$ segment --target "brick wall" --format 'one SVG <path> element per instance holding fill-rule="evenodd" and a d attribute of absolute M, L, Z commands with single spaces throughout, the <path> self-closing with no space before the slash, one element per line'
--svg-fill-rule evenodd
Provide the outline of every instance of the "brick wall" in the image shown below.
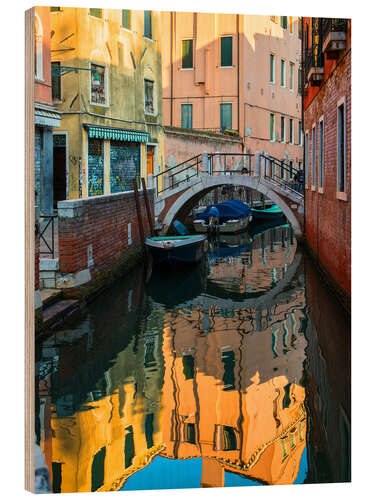
<path fill-rule="evenodd" d="M 341 58 L 332 72 L 323 83 L 315 97 L 305 112 L 305 131 L 309 131 L 309 170 L 308 187 L 305 198 L 305 228 L 306 238 L 314 254 L 344 292 L 350 296 L 351 292 L 351 53 L 350 51 Z M 337 198 L 337 105 L 340 99 L 346 96 L 346 125 L 347 195 L 348 201 L 344 201 Z M 319 193 L 317 185 L 315 192 L 311 188 L 312 152 L 312 126 L 316 124 L 317 137 L 316 158 L 316 172 L 318 172 L 319 156 L 318 138 L 319 122 L 320 116 L 324 116 L 325 124 L 323 193 Z"/>
<path fill-rule="evenodd" d="M 135 200 L 133 191 L 92 197 L 86 199 L 68 200 L 58 203 L 59 224 L 58 228 L 59 240 L 59 265 L 61 274 L 74 273 L 89 269 L 92 282 L 104 275 L 113 275 L 120 271 L 135 254 L 139 254 L 141 249 Z M 143 192 L 139 192 L 143 226 L 145 235 L 149 234 L 149 227 Z M 149 189 L 148 193 L 153 221 L 153 190 Z M 129 222 L 131 226 L 131 230 L 129 235 Z M 128 241 L 131 235 L 131 242 Z"/>

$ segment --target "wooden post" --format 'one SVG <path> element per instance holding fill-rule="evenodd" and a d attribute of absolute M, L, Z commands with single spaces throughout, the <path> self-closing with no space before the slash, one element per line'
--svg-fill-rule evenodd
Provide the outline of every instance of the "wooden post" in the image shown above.
<path fill-rule="evenodd" d="M 149 223 L 150 231 L 151 236 L 154 236 L 154 231 L 153 227 L 152 216 L 149 202 L 147 190 L 145 180 L 142 176 L 142 179 L 141 179 L 144 196 L 146 208 L 147 215 Z"/>
<path fill-rule="evenodd" d="M 146 260 L 145 244 L 145 240 L 143 228 L 143 224 L 142 220 L 140 203 L 139 198 L 137 179 L 133 177 L 133 186 L 136 205 L 137 216 L 138 220 L 138 227 L 141 243 L 144 260 Z"/>

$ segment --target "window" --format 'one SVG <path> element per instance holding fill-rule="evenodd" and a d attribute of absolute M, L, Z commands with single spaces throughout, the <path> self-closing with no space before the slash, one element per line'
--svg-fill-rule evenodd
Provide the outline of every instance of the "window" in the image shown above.
<path fill-rule="evenodd" d="M 50 7 L 50 12 L 58 12 L 62 10 L 62 8 L 60 7 Z"/>
<path fill-rule="evenodd" d="M 291 180 L 293 177 L 293 160 L 290 160 L 289 165 L 289 176 Z"/>
<path fill-rule="evenodd" d="M 145 113 L 148 114 L 154 114 L 154 82 L 150 80 L 144 80 L 145 103 Z"/>
<path fill-rule="evenodd" d="M 273 83 L 275 82 L 275 58 L 274 54 L 270 54 L 270 82 Z"/>
<path fill-rule="evenodd" d="M 273 141 L 275 140 L 275 129 L 274 114 L 271 113 L 270 116 L 270 140 Z"/>
<path fill-rule="evenodd" d="M 181 45 L 182 43 L 182 68 L 185 69 L 192 69 L 193 67 L 193 41 L 194 40 L 191 39 L 187 40 L 182 40 Z"/>
<path fill-rule="evenodd" d="M 309 172 L 309 136 L 307 131 L 305 134 L 304 148 L 304 152 L 305 172 L 305 185 L 308 186 Z"/>
<path fill-rule="evenodd" d="M 188 129 L 192 129 L 192 104 L 181 104 L 181 127 L 184 128 Z"/>
<path fill-rule="evenodd" d="M 104 484 L 104 466 L 106 453 L 106 449 L 107 448 L 103 447 L 96 453 L 93 459 L 91 470 L 91 491 L 94 492 Z"/>
<path fill-rule="evenodd" d="M 291 62 L 290 65 L 290 84 L 289 86 L 290 90 L 294 90 L 294 67 L 295 67 L 294 63 Z"/>
<path fill-rule="evenodd" d="M 220 128 L 222 131 L 225 130 L 231 130 L 232 128 L 232 103 L 221 103 L 220 106 Z"/>
<path fill-rule="evenodd" d="M 281 62 L 281 86 L 284 87 L 286 86 L 286 69 L 285 60 L 282 59 Z"/>
<path fill-rule="evenodd" d="M 237 430 L 233 427 L 225 425 L 217 425 L 216 423 L 214 434 L 214 450 L 223 451 L 232 451 L 238 449 L 239 441 L 239 434 Z"/>
<path fill-rule="evenodd" d="M 232 59 L 232 36 L 223 36 L 225 37 L 221 37 L 221 67 L 231 67 L 233 62 Z"/>
<path fill-rule="evenodd" d="M 99 18 L 102 18 L 102 9 L 94 8 L 90 8 L 89 10 L 89 14 L 92 16 Z"/>
<path fill-rule="evenodd" d="M 344 104 L 345 106 L 345 101 L 338 106 L 337 113 L 337 170 L 338 188 L 338 192 L 343 193 L 346 191 L 346 156 L 345 152 L 346 136 L 345 111 Z"/>
<path fill-rule="evenodd" d="M 298 93 L 301 94 L 302 94 L 302 70 L 300 67 L 298 70 Z"/>
<path fill-rule="evenodd" d="M 294 143 L 294 123 L 293 119 L 289 119 L 289 143 L 292 144 Z"/>
<path fill-rule="evenodd" d="M 224 366 L 223 381 L 224 387 L 224 391 L 229 391 L 235 389 L 235 376 L 234 372 L 235 364 L 235 360 L 234 351 L 226 351 L 222 353 L 222 362 Z"/>
<path fill-rule="evenodd" d="M 283 29 L 287 29 L 287 16 L 281 16 L 281 25 Z"/>
<path fill-rule="evenodd" d="M 194 378 L 194 357 L 191 355 L 183 355 L 182 359 L 183 365 L 183 371 L 185 378 L 185 380 L 189 380 Z"/>
<path fill-rule="evenodd" d="M 52 99 L 55 100 L 61 101 L 61 78 L 60 71 L 59 71 L 61 63 L 59 62 L 52 62 L 51 65 L 51 70 L 52 92 Z"/>
<path fill-rule="evenodd" d="M 122 27 L 130 30 L 131 28 L 131 10 L 122 10 Z"/>
<path fill-rule="evenodd" d="M 302 123 L 300 120 L 298 123 L 298 145 L 301 146 L 302 144 Z"/>
<path fill-rule="evenodd" d="M 151 11 L 144 11 L 144 37 L 151 39 L 152 39 L 152 28 L 151 15 Z"/>
<path fill-rule="evenodd" d="M 152 413 L 147 413 L 145 419 L 145 434 L 147 446 L 148 449 L 152 447 L 154 444 L 153 440 L 154 424 L 154 414 Z"/>
<path fill-rule="evenodd" d="M 324 121 L 322 118 L 319 123 L 319 189 L 323 189 L 324 166 Z"/>
<path fill-rule="evenodd" d="M 312 130 L 312 163 L 311 167 L 312 183 L 312 187 L 315 187 L 316 183 L 316 127 L 314 126 Z"/>
<path fill-rule="evenodd" d="M 132 465 L 132 462 L 135 455 L 134 436 L 132 426 L 129 426 L 125 428 L 125 435 L 124 450 L 125 468 L 127 468 Z"/>
<path fill-rule="evenodd" d="M 184 423 L 183 426 L 183 441 L 192 444 L 196 444 L 196 425 L 193 423 Z"/>
<path fill-rule="evenodd" d="M 284 143 L 286 142 L 285 123 L 285 117 L 283 116 L 281 116 L 281 142 Z"/>
<path fill-rule="evenodd" d="M 91 70 L 90 74 L 91 80 L 91 103 L 105 105 L 106 103 L 105 75 L 105 67 L 92 63 L 91 64 Z"/>

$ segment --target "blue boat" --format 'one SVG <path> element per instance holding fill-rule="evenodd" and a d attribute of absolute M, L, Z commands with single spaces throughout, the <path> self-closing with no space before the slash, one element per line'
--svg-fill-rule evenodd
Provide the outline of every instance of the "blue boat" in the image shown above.
<path fill-rule="evenodd" d="M 202 235 L 186 235 L 184 236 L 147 237 L 145 241 L 145 245 L 155 264 L 179 264 L 196 263 L 201 259 L 207 246 L 206 236 Z"/>
<path fill-rule="evenodd" d="M 276 219 L 280 218 L 283 214 L 282 210 L 276 205 L 272 205 L 271 207 L 264 209 L 260 209 L 250 208 L 251 212 L 254 221 L 259 220 L 267 220 Z"/>
<path fill-rule="evenodd" d="M 220 233 L 234 233 L 245 230 L 252 218 L 250 206 L 238 200 L 228 200 L 228 201 L 214 205 L 209 205 L 204 212 L 200 213 L 193 221 L 195 231 L 201 233 L 213 232 Z"/>

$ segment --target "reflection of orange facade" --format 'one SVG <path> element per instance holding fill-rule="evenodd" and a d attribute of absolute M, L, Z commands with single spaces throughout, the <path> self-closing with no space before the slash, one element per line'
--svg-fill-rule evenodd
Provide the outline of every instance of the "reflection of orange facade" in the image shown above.
<path fill-rule="evenodd" d="M 305 445 L 305 414 L 304 405 L 305 391 L 300 385 L 306 340 L 299 332 L 302 313 L 299 309 L 302 290 L 288 305 L 288 309 L 282 306 L 275 307 L 273 324 L 268 328 L 248 334 L 242 332 L 243 320 L 240 313 L 237 317 L 216 319 L 215 329 L 206 336 L 199 327 L 202 311 L 184 309 L 168 314 L 165 324 L 163 350 L 165 362 L 165 381 L 163 391 L 163 401 L 165 408 L 163 419 L 163 441 L 166 446 L 164 456 L 173 459 L 203 457 L 202 486 L 224 486 L 224 470 L 240 473 L 269 484 L 289 484 L 294 482 L 298 474 L 299 464 Z M 280 349 L 271 348 L 276 330 L 283 332 Z"/>

